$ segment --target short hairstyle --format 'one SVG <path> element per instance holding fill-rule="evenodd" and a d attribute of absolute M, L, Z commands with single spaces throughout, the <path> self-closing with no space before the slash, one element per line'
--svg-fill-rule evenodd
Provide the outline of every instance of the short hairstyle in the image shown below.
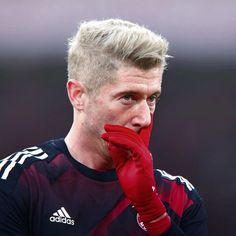
<path fill-rule="evenodd" d="M 154 33 L 143 26 L 119 19 L 109 19 L 107 20 L 83 22 L 79 27 L 77 34 L 69 40 L 68 59 L 68 79 L 75 79 L 81 82 L 91 92 L 96 91 L 100 86 L 106 82 L 112 81 L 116 78 L 115 73 L 121 66 L 134 66 L 143 70 L 148 70 L 157 67 L 165 69 L 168 46 L 168 41 L 160 35 Z"/>

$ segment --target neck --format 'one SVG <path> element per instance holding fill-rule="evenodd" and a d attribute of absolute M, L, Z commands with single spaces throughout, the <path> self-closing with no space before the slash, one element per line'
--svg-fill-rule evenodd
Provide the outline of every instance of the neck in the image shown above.
<path fill-rule="evenodd" d="M 65 142 L 70 153 L 73 158 L 82 164 L 92 169 L 99 171 L 104 171 L 109 170 L 113 168 L 113 163 L 111 158 L 107 153 L 106 147 L 106 143 L 101 139 L 96 138 L 92 138 L 88 134 L 88 132 L 83 132 L 83 128 L 81 127 L 75 126 L 75 124 L 73 124 L 70 130 L 65 139 Z"/>

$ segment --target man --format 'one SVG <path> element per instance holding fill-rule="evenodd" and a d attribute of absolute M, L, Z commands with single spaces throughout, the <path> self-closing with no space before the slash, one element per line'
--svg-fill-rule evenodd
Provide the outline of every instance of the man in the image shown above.
<path fill-rule="evenodd" d="M 207 236 L 206 215 L 202 200 L 198 193 L 188 181 L 181 177 L 174 177 L 161 170 L 153 170 L 152 156 L 148 148 L 152 127 L 153 114 L 161 91 L 162 75 L 166 65 L 167 50 L 168 44 L 165 39 L 143 27 L 126 21 L 110 20 L 85 22 L 81 24 L 78 33 L 71 39 L 68 54 L 68 76 L 67 89 L 69 98 L 73 108 L 73 124 L 65 139 L 53 140 L 37 146 L 28 148 L 13 154 L 2 160 L 0 164 L 0 235 L 40 236 L 45 235 L 90 235 L 106 236 L 125 235 L 139 236 L 144 235 L 176 235 Z"/>

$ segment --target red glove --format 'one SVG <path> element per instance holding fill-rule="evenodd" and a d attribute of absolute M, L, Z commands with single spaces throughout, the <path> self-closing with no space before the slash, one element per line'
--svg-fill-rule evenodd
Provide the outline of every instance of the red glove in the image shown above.
<path fill-rule="evenodd" d="M 149 235 L 160 235 L 168 229 L 170 225 L 170 219 L 163 204 L 159 198 L 155 188 L 156 184 L 154 178 L 152 156 L 147 147 L 148 146 L 152 127 L 152 123 L 149 127 L 143 128 L 139 134 L 132 130 L 123 126 L 106 124 L 105 127 L 106 132 L 101 137 L 108 142 L 108 149 L 112 157 L 121 186 L 126 196 L 135 207 L 140 216 L 140 219 L 144 224 Z"/>

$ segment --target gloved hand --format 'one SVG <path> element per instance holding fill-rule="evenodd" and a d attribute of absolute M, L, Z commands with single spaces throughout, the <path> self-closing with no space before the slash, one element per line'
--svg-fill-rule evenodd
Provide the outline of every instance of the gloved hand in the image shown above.
<path fill-rule="evenodd" d="M 144 223 L 145 227 L 150 235 L 160 235 L 168 229 L 170 225 L 170 219 L 163 204 L 159 198 L 155 188 L 156 185 L 154 180 L 152 156 L 147 147 L 148 146 L 152 127 L 152 122 L 149 126 L 142 129 L 139 134 L 132 130 L 123 126 L 106 124 L 104 128 L 106 132 L 101 136 L 108 144 L 108 148 L 114 163 L 119 181 L 123 191 L 126 196 L 135 207 L 140 216 L 140 220 Z"/>

